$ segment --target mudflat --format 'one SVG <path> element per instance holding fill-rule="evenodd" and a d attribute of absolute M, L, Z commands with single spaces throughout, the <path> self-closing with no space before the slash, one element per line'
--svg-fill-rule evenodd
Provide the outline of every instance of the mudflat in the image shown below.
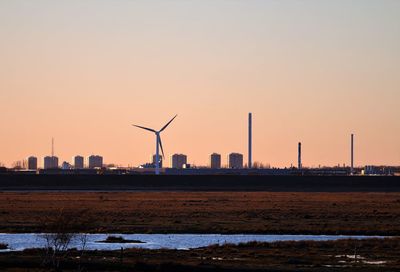
<path fill-rule="evenodd" d="M 90 232 L 137 233 L 247 233 L 300 234 L 352 234 L 375 235 L 400 235 L 400 193 L 346 193 L 258 192 L 0 192 L 0 232 L 41 232 L 43 219 L 57 215 L 61 210 L 77 216 L 90 216 L 95 222 Z"/>
<path fill-rule="evenodd" d="M 153 271 L 166 272 L 187 271 L 210 272 L 218 271 L 223 272 L 229 272 L 294 271 L 366 271 L 370 272 L 387 271 L 398 271 L 400 266 L 400 242 L 398 238 L 389 238 L 384 240 L 380 239 L 354 240 L 343 240 L 324 242 L 292 242 L 260 243 L 252 242 L 247 244 L 214 246 L 187 250 L 175 250 L 161 249 L 157 250 L 135 249 L 120 251 L 90 251 L 82 252 L 75 250 L 70 250 L 60 264 L 62 271 L 138 271 L 142 272 Z M 55 271 L 43 266 L 43 258 L 45 250 L 29 249 L 22 252 L 6 252 L 0 254 L 0 270 L 13 272 L 20 271 Z"/>

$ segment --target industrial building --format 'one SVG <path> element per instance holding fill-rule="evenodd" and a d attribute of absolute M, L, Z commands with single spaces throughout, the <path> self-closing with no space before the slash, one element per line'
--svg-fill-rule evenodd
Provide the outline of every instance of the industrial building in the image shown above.
<path fill-rule="evenodd" d="M 44 158 L 44 169 L 57 169 L 58 167 L 58 157 L 54 156 L 47 156 L 45 157 Z"/>
<path fill-rule="evenodd" d="M 54 154 L 54 138 L 52 138 L 51 147 L 51 156 L 48 156 L 44 157 L 44 169 L 56 169 L 59 167 L 58 156 L 57 158 Z"/>
<path fill-rule="evenodd" d="M 395 172 L 393 168 L 392 170 L 392 167 L 380 166 L 367 165 L 361 171 L 361 175 L 370 175 L 387 176 L 394 175 Z"/>
<path fill-rule="evenodd" d="M 252 113 L 249 113 L 248 116 L 248 168 L 252 168 L 253 167 L 252 158 Z"/>
<path fill-rule="evenodd" d="M 183 154 L 175 154 L 171 156 L 171 168 L 173 168 L 182 169 L 185 164 L 186 166 L 187 162 L 187 156 Z"/>
<path fill-rule="evenodd" d="M 228 156 L 228 162 L 229 168 L 234 169 L 242 169 L 243 167 L 243 155 L 239 153 L 230 153 Z"/>
<path fill-rule="evenodd" d="M 354 173 L 354 134 L 351 134 L 351 167 L 350 174 L 353 175 Z"/>
<path fill-rule="evenodd" d="M 102 168 L 103 164 L 103 157 L 98 155 L 92 155 L 88 157 L 88 167 L 91 169 L 98 168 Z"/>
<path fill-rule="evenodd" d="M 301 170 L 302 168 L 302 151 L 301 147 L 302 145 L 300 141 L 298 144 L 298 169 Z"/>
<path fill-rule="evenodd" d="M 157 157 L 155 153 L 152 157 L 152 160 L 151 160 L 154 167 L 155 167 L 156 163 L 156 157 Z M 159 156 L 159 167 L 162 168 L 163 166 L 163 160 L 162 156 Z"/>
<path fill-rule="evenodd" d="M 221 167 L 221 155 L 217 153 L 214 153 L 210 155 L 210 168 L 215 169 L 220 169 Z"/>
<path fill-rule="evenodd" d="M 74 164 L 74 168 L 77 169 L 83 169 L 84 167 L 84 157 L 79 155 L 78 155 L 73 158 Z"/>
<path fill-rule="evenodd" d="M 29 156 L 27 160 L 28 164 L 28 170 L 37 170 L 38 166 L 37 168 L 37 158 L 33 156 L 30 156 L 30 158 Z"/>

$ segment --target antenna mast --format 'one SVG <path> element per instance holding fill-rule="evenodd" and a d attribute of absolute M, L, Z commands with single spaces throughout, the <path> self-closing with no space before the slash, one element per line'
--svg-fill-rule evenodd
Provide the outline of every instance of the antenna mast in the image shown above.
<path fill-rule="evenodd" d="M 53 158 L 54 156 L 54 138 L 52 138 L 52 149 L 51 152 Z"/>

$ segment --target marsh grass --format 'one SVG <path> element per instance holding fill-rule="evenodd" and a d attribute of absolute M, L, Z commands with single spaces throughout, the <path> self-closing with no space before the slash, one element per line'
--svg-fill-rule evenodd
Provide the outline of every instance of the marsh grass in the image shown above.
<path fill-rule="evenodd" d="M 81 258 L 79 250 L 70 250 L 68 257 L 64 260 L 64 271 L 76 271 L 76 267 L 79 261 L 87 271 L 97 271 L 101 270 L 118 271 L 222 271 L 289 271 L 336 271 L 330 267 L 348 268 L 344 271 L 399 271 L 400 267 L 399 253 L 400 249 L 400 238 L 390 238 L 386 239 L 378 239 L 356 240 L 352 239 L 321 242 L 316 241 L 298 242 L 291 241 L 267 243 L 252 242 L 238 245 L 229 244 L 212 246 L 184 251 L 163 249 L 154 250 L 134 248 L 124 250 L 124 262 L 120 263 L 120 251 L 89 251 Z M 12 252 L 0 254 L 0 270 L 3 271 L 6 264 L 12 261 L 15 267 L 22 265 L 30 269 L 41 266 L 37 260 L 42 251 L 33 249 L 22 252 Z"/>
<path fill-rule="evenodd" d="M 55 217 L 61 208 L 67 213 L 89 213 L 98 219 L 96 224 L 92 224 L 90 232 L 117 233 L 218 233 L 301 234 L 386 235 L 400 235 L 400 210 L 399 193 L 290 193 L 268 192 L 141 192 L 134 193 L 124 192 L 78 192 L 74 193 L 56 192 L 49 193 L 43 192 L 22 193 L 18 192 L 5 192 L 0 199 L 0 232 L 43 232 L 41 221 L 44 217 Z"/>

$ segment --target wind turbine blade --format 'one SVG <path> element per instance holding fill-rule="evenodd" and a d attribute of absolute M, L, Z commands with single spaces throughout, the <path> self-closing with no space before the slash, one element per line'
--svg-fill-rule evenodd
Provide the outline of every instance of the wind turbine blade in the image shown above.
<path fill-rule="evenodd" d="M 133 125 L 133 126 L 146 130 L 150 131 L 155 133 L 156 131 L 150 128 L 148 128 L 136 125 Z"/>
<path fill-rule="evenodd" d="M 162 144 L 161 137 L 157 138 L 159 139 L 159 143 L 161 150 L 163 159 L 165 159 L 163 148 Z"/>
<path fill-rule="evenodd" d="M 167 126 L 178 116 L 176 115 L 158 132 L 162 132 L 166 127 L 167 129 Z"/>

